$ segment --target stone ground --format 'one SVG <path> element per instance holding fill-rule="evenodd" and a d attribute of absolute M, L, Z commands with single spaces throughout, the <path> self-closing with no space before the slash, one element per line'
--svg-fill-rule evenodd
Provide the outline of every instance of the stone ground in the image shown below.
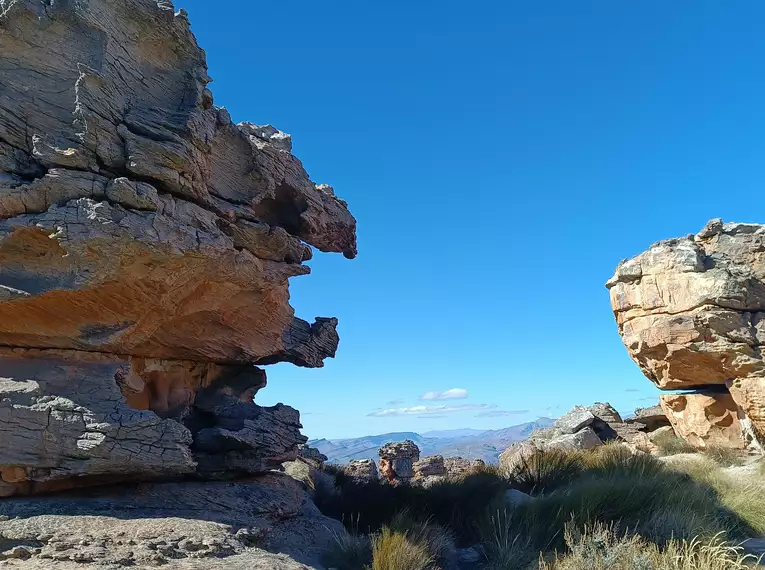
<path fill-rule="evenodd" d="M 282 474 L 271 474 L 245 482 L 212 482 L 152 483 L 97 489 L 48 497 L 8 499 L 1 503 L 0 540 L 0 568 L 69 570 L 87 568 L 110 570 L 157 567 L 178 569 L 275 570 L 306 570 L 318 567 L 321 553 L 334 534 L 343 532 L 341 523 L 321 515 L 300 484 Z"/>

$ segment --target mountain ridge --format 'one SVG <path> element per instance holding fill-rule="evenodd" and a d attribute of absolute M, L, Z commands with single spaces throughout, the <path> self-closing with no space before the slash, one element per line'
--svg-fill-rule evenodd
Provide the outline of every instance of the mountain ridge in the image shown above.
<path fill-rule="evenodd" d="M 422 434 L 415 432 L 395 432 L 351 438 L 330 440 L 323 438 L 309 440 L 308 444 L 327 456 L 329 461 L 335 463 L 345 463 L 357 459 L 377 459 L 377 451 L 384 444 L 395 441 L 411 440 L 421 449 L 421 456 L 440 455 L 447 457 L 461 457 L 472 460 L 480 459 L 489 463 L 497 463 L 500 452 L 513 443 L 526 439 L 533 430 L 551 426 L 555 420 L 543 417 L 533 421 L 494 430 L 475 430 L 469 429 L 433 430 Z"/>

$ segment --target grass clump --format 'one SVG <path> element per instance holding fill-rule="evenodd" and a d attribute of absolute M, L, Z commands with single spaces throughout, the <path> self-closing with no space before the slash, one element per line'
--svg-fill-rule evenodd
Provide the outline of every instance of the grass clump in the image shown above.
<path fill-rule="evenodd" d="M 533 494 L 541 494 L 564 486 L 579 476 L 584 468 L 583 453 L 576 451 L 557 449 L 550 449 L 539 451 L 524 459 L 516 469 L 512 476 L 513 487 L 526 493 Z"/>
<path fill-rule="evenodd" d="M 693 446 L 684 439 L 670 432 L 667 432 L 654 437 L 653 442 L 659 449 L 663 455 L 675 455 L 685 453 L 693 453 L 697 451 Z"/>
<path fill-rule="evenodd" d="M 484 522 L 483 540 L 479 548 L 485 562 L 482 568 L 486 570 L 520 570 L 526 568 L 536 555 L 526 537 L 522 536 L 514 526 L 507 510 L 497 510 Z"/>
<path fill-rule="evenodd" d="M 716 463 L 724 467 L 739 466 L 744 464 L 744 454 L 739 450 L 718 446 L 706 447 L 702 452 L 703 455 L 711 459 Z"/>
<path fill-rule="evenodd" d="M 334 541 L 328 550 L 324 553 L 323 560 L 325 566 L 329 568 L 335 568 L 338 570 L 366 570 L 372 562 L 372 546 L 369 537 L 364 535 L 352 532 L 346 533 L 338 533 L 334 534 Z"/>
<path fill-rule="evenodd" d="M 754 557 L 745 555 L 740 548 L 731 546 L 722 541 L 720 537 L 714 537 L 704 540 L 672 540 L 662 549 L 640 537 L 621 534 L 612 527 L 600 524 L 596 524 L 578 532 L 573 525 L 567 527 L 565 536 L 569 554 L 557 556 L 550 562 L 540 561 L 540 570 L 743 570 L 751 569 L 757 561 Z"/>
<path fill-rule="evenodd" d="M 435 570 L 435 560 L 428 550 L 426 545 L 422 542 L 414 540 L 407 533 L 397 532 L 387 527 L 383 527 L 380 533 L 372 537 L 372 545 L 373 560 L 371 570 Z"/>

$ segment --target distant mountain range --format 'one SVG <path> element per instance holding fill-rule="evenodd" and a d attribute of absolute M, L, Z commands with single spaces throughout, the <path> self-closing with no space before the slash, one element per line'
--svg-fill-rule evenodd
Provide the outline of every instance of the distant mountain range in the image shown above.
<path fill-rule="evenodd" d="M 535 421 L 496 430 L 485 431 L 469 429 L 461 429 L 432 431 L 421 434 L 414 432 L 399 432 L 348 439 L 336 440 L 319 439 L 308 441 L 309 445 L 318 449 L 333 463 L 346 463 L 354 459 L 378 459 L 377 452 L 382 445 L 396 441 L 411 440 L 417 444 L 421 451 L 421 456 L 440 455 L 447 457 L 461 457 L 472 460 L 481 459 L 489 463 L 496 463 L 501 452 L 511 444 L 526 439 L 534 429 L 550 427 L 555 420 L 548 418 L 540 418 Z"/>

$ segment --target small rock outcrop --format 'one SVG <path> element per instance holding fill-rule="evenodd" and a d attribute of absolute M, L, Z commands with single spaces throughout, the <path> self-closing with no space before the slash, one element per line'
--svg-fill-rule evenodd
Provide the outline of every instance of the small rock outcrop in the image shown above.
<path fill-rule="evenodd" d="M 365 459 L 363 460 L 352 460 L 342 468 L 343 473 L 348 477 L 360 483 L 373 482 L 378 481 L 380 477 L 376 463 L 370 459 Z"/>
<path fill-rule="evenodd" d="M 217 478 L 263 473 L 295 458 L 303 438 L 298 412 L 286 406 L 260 407 L 252 399 L 266 384 L 265 372 L 255 366 L 286 362 L 316 368 L 338 348 L 337 319 L 320 317 L 311 323 L 296 317 L 289 303 L 289 278 L 308 274 L 312 249 L 356 256 L 355 219 L 329 186 L 315 184 L 291 151 L 291 137 L 272 127 L 233 123 L 227 111 L 213 102 L 206 62 L 183 11 L 175 12 L 170 0 L 59 2 L 24 0 L 1 3 L 0 16 L 0 267 L 0 496 L 42 492 L 125 479 L 178 477 Z"/>
<path fill-rule="evenodd" d="M 607 284 L 620 335 L 630 355 L 649 379 L 660 389 L 696 392 L 703 396 L 664 401 L 663 407 L 676 432 L 701 447 L 711 440 L 737 448 L 742 440 L 751 448 L 758 449 L 765 438 L 765 359 L 762 352 L 765 338 L 765 226 L 757 224 L 725 223 L 716 218 L 695 235 L 659 242 L 640 255 L 620 263 L 614 276 Z M 704 410 L 711 411 L 707 420 Z"/>
<path fill-rule="evenodd" d="M 439 455 L 425 457 L 417 461 L 413 465 L 413 469 L 415 478 L 420 478 L 438 476 L 446 476 L 447 472 L 444 457 Z"/>
<path fill-rule="evenodd" d="M 382 477 L 392 482 L 404 482 L 410 480 L 415 476 L 414 465 L 420 458 L 420 451 L 417 445 L 410 440 L 404 440 L 406 441 L 389 443 L 379 449 L 380 463 L 379 470 Z"/>
<path fill-rule="evenodd" d="M 470 461 L 461 457 L 448 457 L 443 459 L 447 477 L 459 477 L 464 475 L 472 470 L 472 465 Z"/>
<path fill-rule="evenodd" d="M 649 412 L 636 411 L 636 415 L 643 419 L 646 423 L 640 423 L 637 418 L 623 419 L 616 409 L 608 403 L 597 403 L 589 407 L 577 406 L 562 416 L 549 428 L 534 430 L 528 440 L 509 446 L 499 457 L 500 468 L 505 472 L 512 474 L 522 467 L 532 457 L 541 451 L 554 449 L 567 450 L 584 450 L 593 449 L 609 442 L 615 442 L 627 445 L 634 451 L 657 452 L 658 448 L 651 440 L 652 434 L 658 429 L 666 429 L 670 422 L 662 411 L 653 409 Z"/>

